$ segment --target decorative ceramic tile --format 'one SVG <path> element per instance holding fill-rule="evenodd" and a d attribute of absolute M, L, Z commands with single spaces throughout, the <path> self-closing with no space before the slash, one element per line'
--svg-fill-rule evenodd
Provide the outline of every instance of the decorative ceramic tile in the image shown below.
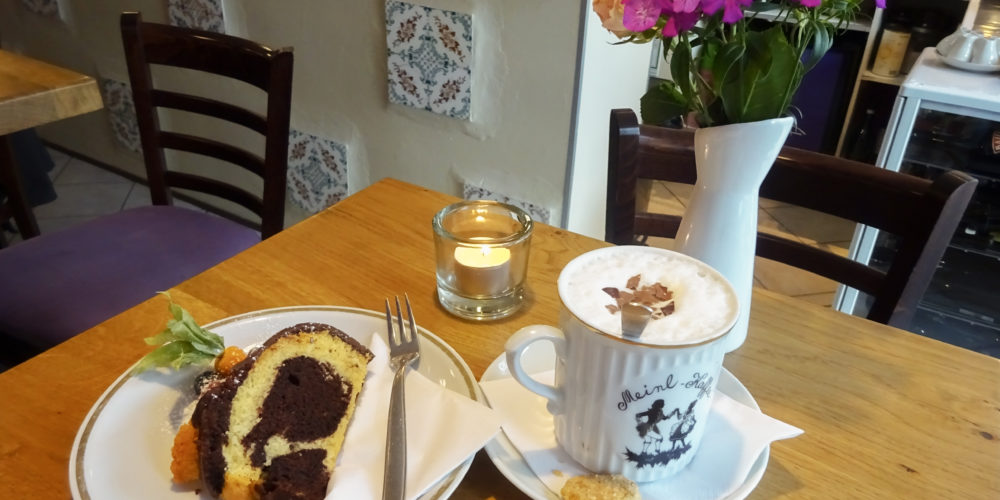
<path fill-rule="evenodd" d="M 221 33 L 225 32 L 224 18 L 222 6 L 222 0 L 168 0 L 168 15 L 170 24 L 177 26 Z"/>
<path fill-rule="evenodd" d="M 548 223 L 551 214 L 549 209 L 527 202 L 515 199 L 503 194 L 497 193 L 481 186 L 476 186 L 466 182 L 463 186 L 463 197 L 468 200 L 483 199 L 497 201 L 515 206 L 524 210 L 531 216 L 533 220 L 544 223 Z"/>
<path fill-rule="evenodd" d="M 316 213 L 346 197 L 348 192 L 346 157 L 347 149 L 345 145 L 292 129 L 289 135 L 288 174 L 288 189 L 293 201 L 301 207 L 311 213 Z"/>
<path fill-rule="evenodd" d="M 115 138 L 125 149 L 141 153 L 141 142 L 135 109 L 130 88 L 126 83 L 106 78 L 100 78 L 100 84 L 104 103 L 109 113 L 111 124 Z"/>
<path fill-rule="evenodd" d="M 472 31 L 472 15 L 431 8 L 394 0 L 387 0 L 386 5 L 386 28 L 387 32 L 389 101 L 429 111 L 456 118 L 469 119 L 471 103 Z"/>
<path fill-rule="evenodd" d="M 59 7 L 58 0 L 21 0 L 21 4 L 29 11 L 33 13 L 49 17 L 56 17 L 59 13 Z"/>

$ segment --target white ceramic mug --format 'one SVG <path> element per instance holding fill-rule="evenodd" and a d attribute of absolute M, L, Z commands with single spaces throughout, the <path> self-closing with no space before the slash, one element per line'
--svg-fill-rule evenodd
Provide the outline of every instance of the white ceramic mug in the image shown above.
<path fill-rule="evenodd" d="M 684 468 L 694 456 L 701 440 L 725 352 L 723 341 L 738 317 L 738 300 L 730 284 L 715 270 L 697 260 L 674 252 L 646 247 L 612 247 L 586 253 L 568 264 L 559 277 L 559 292 L 563 304 L 558 328 L 544 325 L 529 326 L 519 330 L 506 343 L 507 362 L 513 377 L 528 389 L 548 399 L 548 408 L 554 417 L 556 439 L 565 451 L 587 469 L 601 473 L 621 474 L 638 482 L 653 481 L 673 474 Z M 623 251 L 630 255 L 649 253 L 669 254 L 670 258 L 695 264 L 704 276 L 722 287 L 726 310 L 712 328 L 698 341 L 673 345 L 653 344 L 628 339 L 607 327 L 597 328 L 572 312 L 579 309 L 566 303 L 572 274 L 580 272 L 580 259 L 600 262 L 606 253 Z M 538 382 L 525 372 L 521 364 L 521 356 L 534 342 L 552 342 L 556 353 L 554 387 Z"/>

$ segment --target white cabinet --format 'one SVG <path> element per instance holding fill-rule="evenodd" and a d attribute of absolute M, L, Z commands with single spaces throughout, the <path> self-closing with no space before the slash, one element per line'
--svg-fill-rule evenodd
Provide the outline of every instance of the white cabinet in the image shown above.
<path fill-rule="evenodd" d="M 894 76 L 882 76 L 871 71 L 872 63 L 877 51 L 882 29 L 892 9 L 905 9 L 914 14 L 926 12 L 930 8 L 944 12 L 953 12 L 961 15 L 961 26 L 972 27 L 975 23 L 981 0 L 962 0 L 954 2 L 931 2 L 915 0 L 889 0 L 889 11 L 877 9 L 872 16 L 868 34 L 862 55 L 860 68 L 858 70 L 837 145 L 836 154 L 845 157 L 856 132 L 857 124 L 852 122 L 852 118 L 864 114 L 855 112 L 862 104 L 860 100 L 866 87 L 875 84 L 899 86 L 908 75 L 904 74 Z M 998 0 L 982 0 L 988 2 L 994 2 Z M 950 28 L 956 29 L 957 25 Z"/>
<path fill-rule="evenodd" d="M 1000 356 L 1000 264 L 1000 109 L 1000 78 L 997 73 L 977 73 L 956 69 L 944 64 L 933 47 L 924 50 L 914 68 L 900 86 L 884 140 L 876 161 L 876 166 L 930 178 L 948 170 L 962 170 L 979 179 L 976 192 L 918 310 L 912 330 L 963 346 Z M 851 258 L 877 266 L 882 254 L 891 254 L 893 245 L 890 238 L 869 227 L 860 226 L 856 232 L 850 251 Z M 835 306 L 842 311 L 861 313 L 866 305 L 854 290 L 841 288 Z"/>

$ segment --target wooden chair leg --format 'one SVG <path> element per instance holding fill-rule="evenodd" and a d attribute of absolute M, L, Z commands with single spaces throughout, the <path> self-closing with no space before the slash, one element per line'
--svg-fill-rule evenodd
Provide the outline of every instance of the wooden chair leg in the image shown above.
<path fill-rule="evenodd" d="M 38 226 L 30 205 L 27 199 L 13 153 L 13 149 L 7 135 L 2 135 L 0 139 L 0 182 L 7 197 L 6 204 L 18 227 L 19 232 L 25 240 L 40 234 Z"/>

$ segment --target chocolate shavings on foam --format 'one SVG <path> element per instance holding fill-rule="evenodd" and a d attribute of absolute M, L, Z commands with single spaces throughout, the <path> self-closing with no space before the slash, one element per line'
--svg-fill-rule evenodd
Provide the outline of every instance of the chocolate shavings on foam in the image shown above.
<path fill-rule="evenodd" d="M 624 304 L 636 302 L 649 307 L 653 310 L 652 319 L 659 319 L 672 314 L 675 310 L 675 305 L 673 299 L 673 292 L 659 282 L 640 287 L 641 273 L 628 279 L 624 289 L 609 287 L 602 288 L 602 290 L 615 300 L 615 304 L 609 304 L 605 307 L 613 314 L 619 312 Z"/>

